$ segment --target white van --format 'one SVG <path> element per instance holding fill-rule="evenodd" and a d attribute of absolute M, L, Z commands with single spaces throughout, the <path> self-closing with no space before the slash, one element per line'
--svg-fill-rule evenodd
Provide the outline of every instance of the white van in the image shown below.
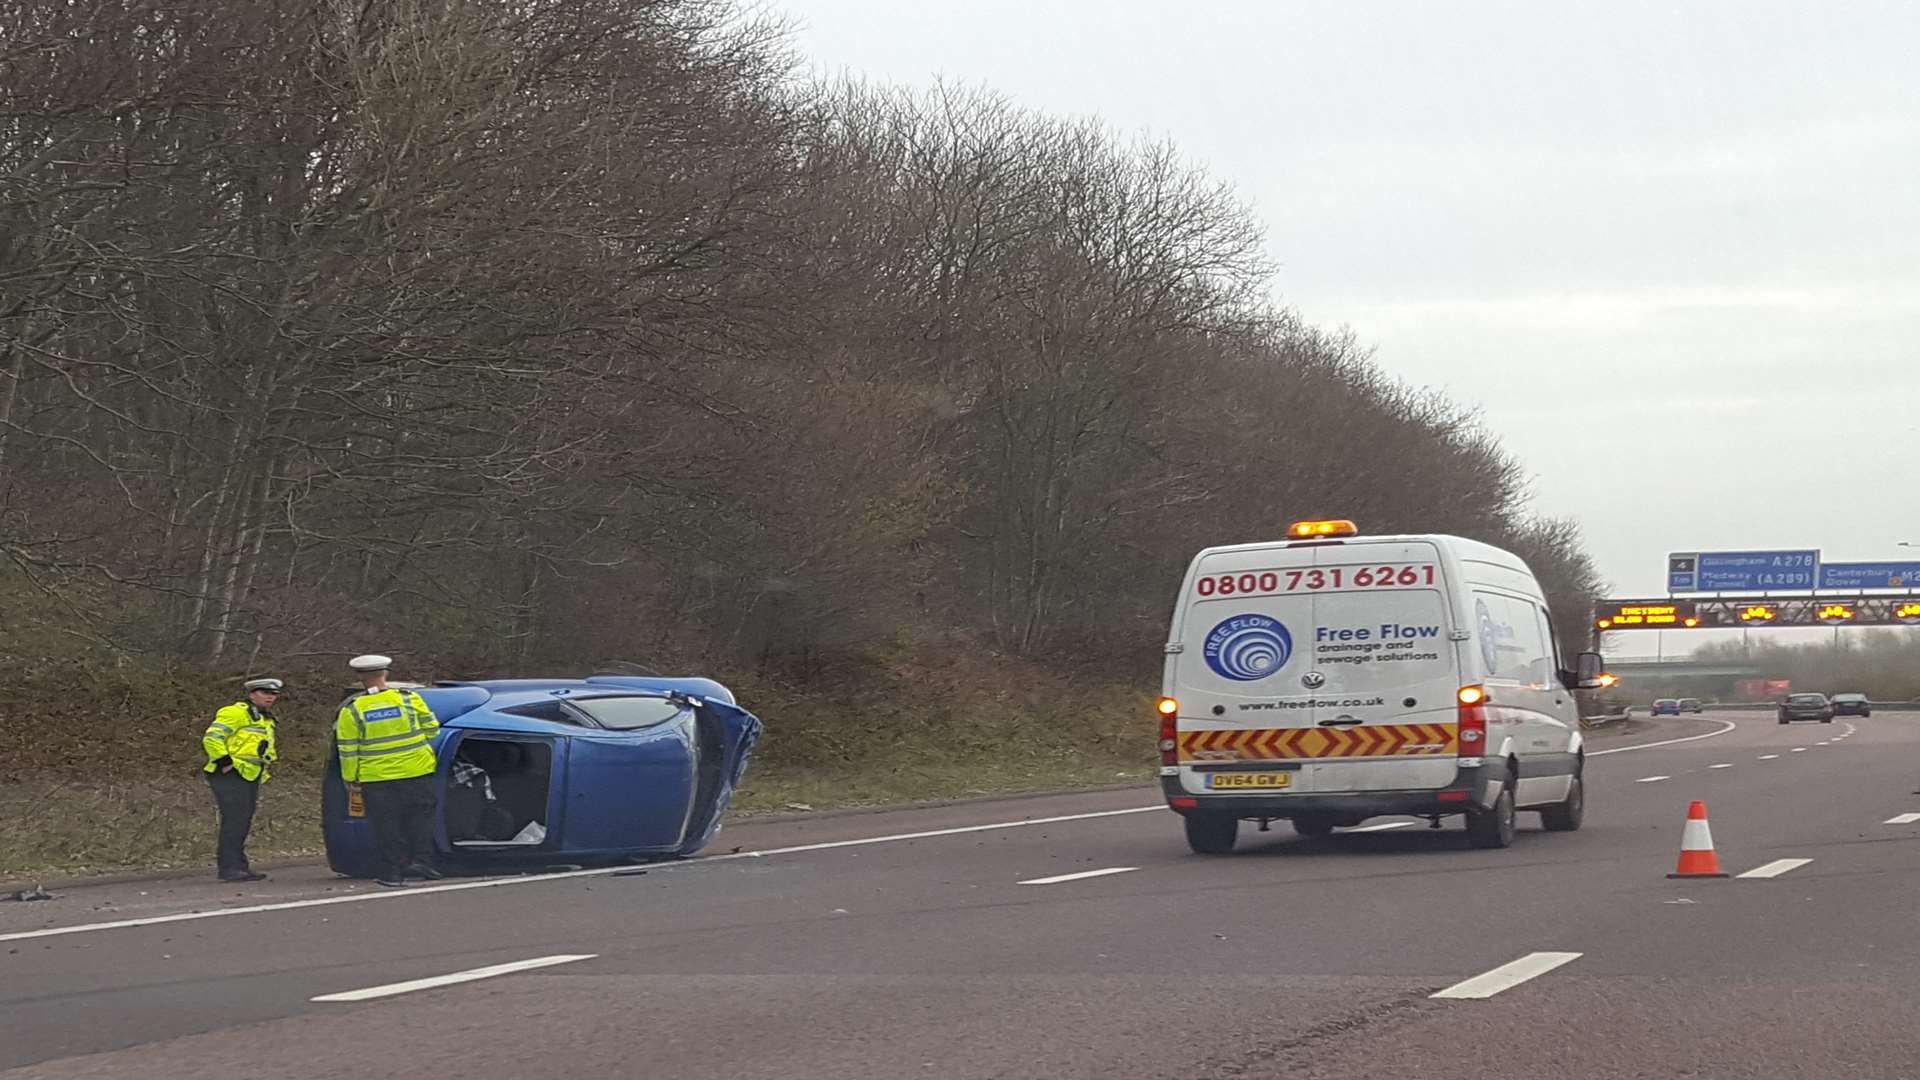
<path fill-rule="evenodd" d="M 1232 850 L 1240 820 L 1290 820 L 1298 833 L 1314 838 L 1378 815 L 1464 816 L 1474 845 L 1505 848 L 1513 839 L 1516 809 L 1538 810 L 1547 830 L 1577 830 L 1583 817 L 1583 747 L 1573 689 L 1599 687 L 1600 656 L 1582 652 L 1572 672 L 1561 666 L 1544 593 L 1523 559 L 1485 543 L 1444 535 L 1362 537 L 1350 521 L 1296 523 L 1283 541 L 1208 548 L 1193 559 L 1174 610 L 1159 704 L 1162 786 L 1195 852 L 1217 854 Z"/>

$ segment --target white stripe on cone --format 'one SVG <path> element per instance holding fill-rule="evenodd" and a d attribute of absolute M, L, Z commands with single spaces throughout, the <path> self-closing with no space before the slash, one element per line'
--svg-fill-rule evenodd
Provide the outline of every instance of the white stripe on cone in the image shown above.
<path fill-rule="evenodd" d="M 1681 851 L 1710 851 L 1714 849 L 1708 820 L 1703 819 L 1688 819 L 1684 824 Z"/>

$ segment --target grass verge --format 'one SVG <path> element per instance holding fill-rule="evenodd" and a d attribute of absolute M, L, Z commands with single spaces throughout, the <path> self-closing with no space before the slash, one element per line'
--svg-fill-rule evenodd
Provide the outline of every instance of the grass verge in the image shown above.
<path fill-rule="evenodd" d="M 1062 673 L 965 649 L 864 657 L 803 686 L 749 675 L 719 676 L 767 725 L 765 737 L 732 807 L 735 818 L 791 810 L 873 806 L 1147 780 L 1153 775 L 1151 699 L 1141 688 Z M 214 709 L 234 698 L 225 680 L 189 673 L 69 672 L 0 689 L 0 880 L 212 866 L 216 813 L 202 775 L 199 736 Z M 283 759 L 263 793 L 248 853 L 258 862 L 320 854 L 319 791 L 330 718 L 314 693 L 279 710 Z M 28 736 L 44 730 L 87 731 L 89 739 L 51 744 Z M 117 717 L 111 725 L 98 721 L 103 710 Z"/>

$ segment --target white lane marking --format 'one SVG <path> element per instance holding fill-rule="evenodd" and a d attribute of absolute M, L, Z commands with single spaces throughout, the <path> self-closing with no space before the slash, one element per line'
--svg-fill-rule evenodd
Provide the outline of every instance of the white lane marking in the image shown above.
<path fill-rule="evenodd" d="M 1671 778 L 1666 775 L 1656 775 L 1640 778 L 1635 782 L 1642 783 L 1649 783 L 1663 781 Z"/>
<path fill-rule="evenodd" d="M 1797 753 L 1800 752 L 1804 752 L 1808 749 L 1805 747 L 1795 747 L 1797 748 L 1792 748 L 1791 752 Z"/>
<path fill-rule="evenodd" d="M 1049 885 L 1119 874 L 1136 871 L 1138 867 L 1115 867 L 1022 881 L 1017 883 L 1021 885 Z"/>
<path fill-rule="evenodd" d="M 1897 825 L 1912 824 L 1916 822 L 1920 822 L 1920 813 L 1903 813 L 1887 820 L 1882 824 Z"/>
<path fill-rule="evenodd" d="M 593 959 L 597 954 L 580 955 L 557 955 L 490 966 L 438 976 L 314 997 L 311 1002 L 358 1002 L 506 975 L 519 972 Z"/>
<path fill-rule="evenodd" d="M 222 917 L 373 901 L 386 901 L 469 890 L 505 887 L 621 873 L 632 867 L 604 867 L 584 870 L 483 879 L 399 890 L 372 891 L 347 895 L 199 911 L 1 934 L 0 943 L 104 930 L 132 928 Z M 679 863 L 649 866 L 652 870 L 663 871 L 718 862 L 878 844 L 1152 812 L 1167 812 L 1163 803 L 1149 806 L 873 837 L 710 856 Z"/>
<path fill-rule="evenodd" d="M 1808 864 L 1813 860 L 1805 858 L 1779 859 L 1736 876 L 1741 879 L 1755 879 L 1774 878 Z"/>
<path fill-rule="evenodd" d="M 1724 769 L 1733 767 L 1733 763 L 1720 763 L 1710 766 L 1711 769 Z"/>
<path fill-rule="evenodd" d="M 1716 737 L 1736 729 L 1739 725 L 1732 721 L 1715 721 L 1723 725 L 1719 730 L 1704 734 L 1662 741 L 1588 752 L 1585 756 L 1594 757 L 1696 741 Z"/>
<path fill-rule="evenodd" d="M 1409 821 L 1396 821 L 1391 822 L 1367 825 L 1344 830 L 1349 833 L 1365 833 L 1390 830 L 1409 826 L 1417 823 Z"/>
<path fill-rule="evenodd" d="M 1535 952 L 1512 962 L 1434 993 L 1429 997 L 1437 999 L 1485 999 L 1558 968 L 1577 959 L 1584 954 L 1573 952 Z"/>
<path fill-rule="evenodd" d="M 1771 760 L 1776 759 L 1781 755 L 1775 754 L 1768 754 L 1766 755 L 1760 755 L 1759 760 Z"/>

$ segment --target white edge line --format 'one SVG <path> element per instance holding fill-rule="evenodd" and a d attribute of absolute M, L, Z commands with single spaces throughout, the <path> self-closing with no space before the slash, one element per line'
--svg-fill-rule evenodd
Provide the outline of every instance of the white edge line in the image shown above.
<path fill-rule="evenodd" d="M 1649 783 L 1662 781 L 1670 779 L 1672 777 L 1664 775 L 1657 775 L 1637 779 L 1636 783 Z"/>
<path fill-rule="evenodd" d="M 1717 721 L 1723 725 L 1719 730 L 1699 735 L 1655 742 L 1588 752 L 1585 756 L 1594 757 L 1696 741 L 1719 736 L 1736 729 L 1739 725 L 1732 721 Z"/>
<path fill-rule="evenodd" d="M 1882 824 L 1896 825 L 1911 824 L 1916 822 L 1920 822 L 1920 813 L 1903 813 L 1887 820 Z"/>
<path fill-rule="evenodd" d="M 547 967 L 593 959 L 597 954 L 557 955 L 507 963 L 403 982 L 313 997 L 311 1002 L 358 1002 L 473 981 Z"/>
<path fill-rule="evenodd" d="M 514 886 L 630 872 L 633 866 L 618 866 L 552 873 L 492 878 L 420 887 L 181 913 L 0 934 L 0 943 L 115 929 L 123 929 L 248 914 L 319 907 L 362 902 L 392 900 L 470 890 Z M 662 870 L 720 862 L 1015 828 L 1151 812 L 1167 812 L 1163 803 L 1149 806 L 873 837 L 710 856 L 677 863 L 650 864 L 647 869 Z"/>
<path fill-rule="evenodd" d="M 1137 871 L 1138 867 L 1113 867 L 1036 879 L 1032 879 L 1018 882 L 1019 885 L 1048 885 L 1113 875 Z"/>
<path fill-rule="evenodd" d="M 1584 954 L 1573 952 L 1536 952 L 1429 995 L 1435 999 L 1485 999 L 1530 980 L 1580 958 Z"/>
<path fill-rule="evenodd" d="M 1813 860 L 1805 858 L 1787 858 L 1773 861 L 1738 875 L 1742 879 L 1757 879 L 1774 878 L 1808 864 Z"/>

